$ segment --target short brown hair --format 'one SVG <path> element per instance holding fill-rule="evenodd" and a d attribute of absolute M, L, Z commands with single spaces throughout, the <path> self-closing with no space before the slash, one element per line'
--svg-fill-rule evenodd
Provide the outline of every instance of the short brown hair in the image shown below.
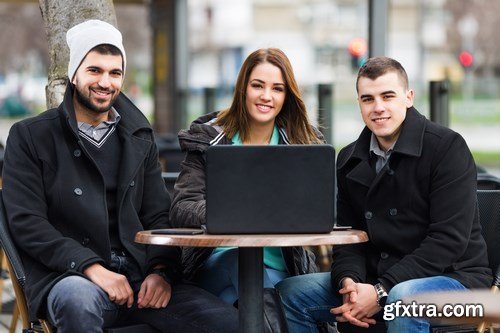
<path fill-rule="evenodd" d="M 101 55 L 109 55 L 118 56 L 118 55 L 122 57 L 122 70 L 124 67 L 124 58 L 122 53 L 119 48 L 113 45 L 109 44 L 101 44 L 92 48 L 88 53 L 92 52 L 96 52 Z"/>
<path fill-rule="evenodd" d="M 238 132 L 243 142 L 248 137 L 249 125 L 249 114 L 246 105 L 246 91 L 250 76 L 254 68 L 261 63 L 269 63 L 279 68 L 285 82 L 286 92 L 286 96 L 282 109 L 276 118 L 277 125 L 286 129 L 289 141 L 294 144 L 307 144 L 320 142 L 308 120 L 306 108 L 297 84 L 290 61 L 282 50 L 275 48 L 269 48 L 265 49 L 259 49 L 250 54 L 243 63 L 237 78 L 232 104 L 229 108 L 222 111 L 218 114 L 217 124 L 222 126 L 228 137 L 231 138 Z"/>
<path fill-rule="evenodd" d="M 96 52 L 102 55 L 118 55 L 122 56 L 122 54 L 120 50 L 115 46 L 110 44 L 101 44 L 92 48 L 89 52 L 95 51 Z"/>
<path fill-rule="evenodd" d="M 400 63 L 394 59 L 387 57 L 374 57 L 368 59 L 364 65 L 359 69 L 356 81 L 356 91 L 358 91 L 358 82 L 361 77 L 366 77 L 372 80 L 374 80 L 383 75 L 387 73 L 392 71 L 397 73 L 403 84 L 406 90 L 408 87 L 408 77 L 406 71 Z"/>

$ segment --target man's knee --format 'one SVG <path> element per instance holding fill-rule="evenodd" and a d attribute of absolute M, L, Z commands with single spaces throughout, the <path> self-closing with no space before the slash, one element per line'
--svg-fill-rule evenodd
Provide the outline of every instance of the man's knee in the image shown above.
<path fill-rule="evenodd" d="M 82 312 L 92 310 L 100 305 L 105 295 L 104 291 L 92 282 L 80 276 L 70 276 L 61 280 L 54 285 L 50 292 L 47 300 L 48 306 L 52 313 L 63 312 Z"/>
<path fill-rule="evenodd" d="M 398 284 L 393 287 L 389 292 L 387 302 L 390 303 L 394 302 L 408 296 L 419 293 L 424 292 L 429 288 L 429 286 L 432 282 L 427 279 L 424 278 L 420 279 L 414 279 L 405 281 Z"/>
<path fill-rule="evenodd" d="M 279 292 L 283 301 L 286 303 L 289 299 L 293 299 L 297 297 L 299 293 L 304 293 L 303 287 L 304 289 L 304 283 L 308 282 L 304 280 L 303 276 L 295 276 L 293 277 L 287 278 L 277 283 L 275 287 Z"/>
<path fill-rule="evenodd" d="M 389 291 L 387 299 L 387 304 L 392 303 L 398 300 L 400 300 L 411 293 L 412 287 L 410 281 L 406 281 L 396 285 Z"/>
<path fill-rule="evenodd" d="M 282 298 L 285 303 L 290 300 L 303 299 L 314 299 L 318 296 L 322 299 L 321 295 L 330 293 L 330 277 L 328 273 L 318 273 L 314 274 L 310 274 L 291 277 L 285 279 L 281 281 L 275 286 L 278 290 Z"/>
<path fill-rule="evenodd" d="M 405 297 L 419 293 L 439 291 L 456 290 L 462 290 L 466 288 L 460 283 L 456 280 L 449 277 L 443 276 L 434 276 L 430 277 L 408 280 L 400 283 L 393 287 L 389 293 L 388 298 L 388 303 L 392 303 Z"/>

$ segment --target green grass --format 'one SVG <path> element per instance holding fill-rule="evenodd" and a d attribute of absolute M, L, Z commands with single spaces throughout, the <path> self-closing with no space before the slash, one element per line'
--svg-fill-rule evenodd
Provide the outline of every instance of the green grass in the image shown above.
<path fill-rule="evenodd" d="M 474 158 L 477 165 L 480 165 L 486 167 L 490 166 L 493 167 L 500 167 L 500 152 L 496 151 L 492 152 L 478 151 L 473 151 L 472 153 Z"/>
<path fill-rule="evenodd" d="M 496 100 L 476 100 L 478 99 L 470 101 L 453 101 L 450 103 L 451 119 L 453 122 L 462 123 L 485 124 L 500 123 L 500 103 Z"/>

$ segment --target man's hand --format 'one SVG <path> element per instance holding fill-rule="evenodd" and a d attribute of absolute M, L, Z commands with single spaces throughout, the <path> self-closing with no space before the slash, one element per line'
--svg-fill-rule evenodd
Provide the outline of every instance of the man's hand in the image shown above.
<path fill-rule="evenodd" d="M 336 320 L 340 322 L 348 322 L 354 325 L 367 328 L 371 324 L 376 324 L 375 320 L 370 318 L 380 310 L 376 302 L 377 296 L 374 288 L 371 284 L 355 283 L 351 278 L 345 278 L 342 284 L 343 288 L 339 290 L 339 293 L 343 295 L 344 302 L 341 306 L 331 309 L 330 312 L 337 315 Z"/>
<path fill-rule="evenodd" d="M 132 306 L 134 301 L 133 292 L 127 278 L 123 275 L 116 273 L 105 268 L 101 265 L 96 263 L 87 267 L 83 272 L 91 281 L 103 289 L 108 295 L 110 300 L 115 303 L 121 305 L 126 304 L 129 309 Z"/>
<path fill-rule="evenodd" d="M 139 308 L 165 308 L 167 305 L 171 297 L 171 287 L 169 283 L 167 283 L 163 277 L 157 274 L 153 273 L 148 275 L 145 279 L 142 284 L 138 295 L 138 299 L 137 303 Z"/>

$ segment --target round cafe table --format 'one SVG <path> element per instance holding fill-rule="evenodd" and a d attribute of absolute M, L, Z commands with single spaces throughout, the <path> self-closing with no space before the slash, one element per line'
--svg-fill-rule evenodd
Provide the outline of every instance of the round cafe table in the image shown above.
<path fill-rule="evenodd" d="M 153 230 L 137 232 L 135 241 L 139 243 L 167 246 L 208 247 L 230 246 L 239 247 L 238 263 L 239 299 L 238 303 L 239 311 L 239 331 L 260 333 L 264 331 L 263 304 L 263 247 L 280 247 L 303 246 L 335 245 L 359 243 L 368 241 L 368 235 L 363 231 L 351 229 L 334 231 L 324 234 L 260 234 L 230 235 L 201 234 L 195 235 L 161 234 L 155 234 Z"/>

